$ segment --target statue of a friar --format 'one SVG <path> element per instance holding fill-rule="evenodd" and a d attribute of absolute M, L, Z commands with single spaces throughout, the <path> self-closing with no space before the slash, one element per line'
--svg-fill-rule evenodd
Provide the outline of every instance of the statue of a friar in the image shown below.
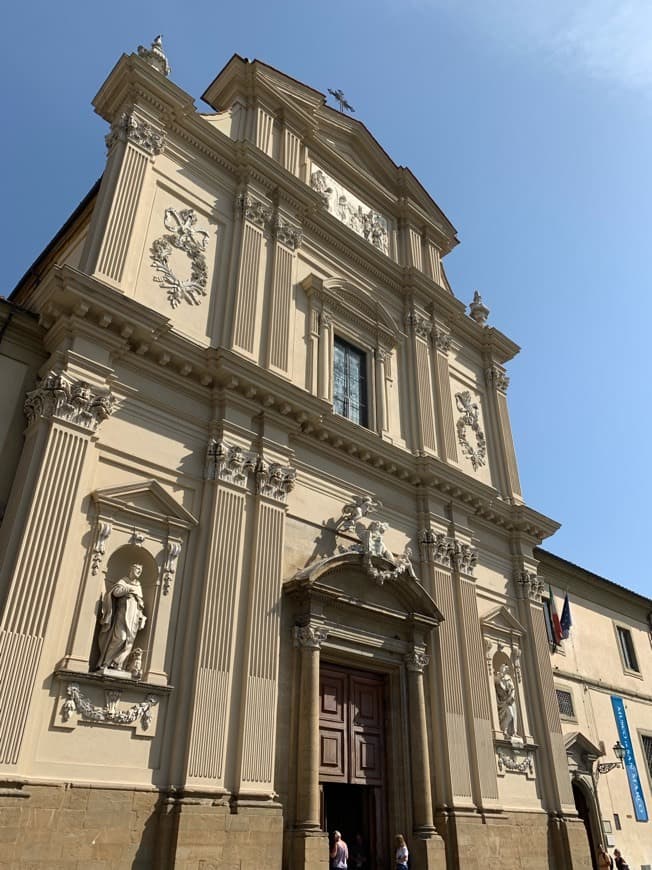
<path fill-rule="evenodd" d="M 124 670 L 126 662 L 133 648 L 136 636 L 146 623 L 143 594 L 140 578 L 143 570 L 142 564 L 134 563 L 129 568 L 128 576 L 121 578 L 103 597 L 98 641 L 100 653 L 97 667 Z"/>

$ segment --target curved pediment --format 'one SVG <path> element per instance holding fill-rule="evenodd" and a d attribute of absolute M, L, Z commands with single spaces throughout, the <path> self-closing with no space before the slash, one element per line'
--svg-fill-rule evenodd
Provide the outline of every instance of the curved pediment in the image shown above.
<path fill-rule="evenodd" d="M 343 605 L 348 605 L 378 612 L 387 617 L 404 620 L 409 618 L 426 626 L 436 627 L 444 618 L 434 601 L 409 568 L 381 557 L 375 557 L 370 561 L 368 555 L 360 552 L 348 551 L 321 560 L 300 571 L 284 585 L 286 593 L 297 595 L 314 593 Z"/>

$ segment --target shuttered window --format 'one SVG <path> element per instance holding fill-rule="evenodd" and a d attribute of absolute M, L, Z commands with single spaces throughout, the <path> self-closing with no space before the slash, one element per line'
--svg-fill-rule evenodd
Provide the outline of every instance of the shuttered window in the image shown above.
<path fill-rule="evenodd" d="M 366 427 L 368 423 L 366 361 L 366 354 L 362 351 L 336 336 L 334 340 L 333 404 L 334 411 L 358 424 Z"/>

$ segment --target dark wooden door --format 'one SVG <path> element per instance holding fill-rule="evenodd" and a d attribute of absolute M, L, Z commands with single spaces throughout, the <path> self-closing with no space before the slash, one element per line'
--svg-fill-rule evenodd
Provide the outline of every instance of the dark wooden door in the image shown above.
<path fill-rule="evenodd" d="M 380 786 L 384 784 L 384 677 L 375 674 L 345 670 L 332 666 L 321 666 L 320 675 L 320 781 Z"/>

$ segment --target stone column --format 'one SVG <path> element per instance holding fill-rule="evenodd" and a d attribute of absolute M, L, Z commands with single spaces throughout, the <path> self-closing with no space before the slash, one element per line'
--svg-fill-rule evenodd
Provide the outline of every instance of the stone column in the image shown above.
<path fill-rule="evenodd" d="M 435 355 L 434 377 L 435 383 L 435 403 L 439 437 L 440 453 L 443 459 L 453 462 L 458 463 L 457 443 L 449 369 L 448 355 L 452 341 L 450 333 L 435 324 L 432 331 L 432 337 L 433 351 Z"/>
<path fill-rule="evenodd" d="M 0 578 L 0 589 L 7 589 L 7 597 L 0 624 L 0 660 L 3 672 L 0 682 L 0 765 L 14 765 L 18 762 L 43 644 L 49 624 L 54 597 L 73 513 L 78 510 L 79 490 L 91 443 L 99 424 L 113 412 L 114 400 L 109 392 L 99 393 L 87 383 L 52 372 L 38 388 L 28 394 L 25 407 L 28 424 L 25 446 L 3 526 L 4 561 Z"/>
<path fill-rule="evenodd" d="M 328 312 L 322 310 L 319 319 L 318 382 L 318 397 L 328 402 L 332 402 L 332 362 L 331 358 L 332 338 L 331 334 L 332 320 Z"/>
<path fill-rule="evenodd" d="M 409 334 L 408 343 L 410 354 L 410 378 L 414 390 L 413 409 L 415 430 L 413 434 L 414 443 L 413 447 L 420 456 L 426 453 L 434 454 L 437 450 L 433 396 L 433 392 L 429 338 L 432 327 L 431 321 L 411 310 L 406 319 Z"/>
<path fill-rule="evenodd" d="M 409 709 L 411 748 L 411 762 L 413 813 L 413 824 L 415 832 L 434 832 L 431 789 L 430 784 L 430 762 L 429 757 L 423 672 L 430 658 L 422 651 L 415 649 L 405 657 L 408 675 Z"/>
<path fill-rule="evenodd" d="M 272 256 L 273 262 L 271 270 L 272 277 L 270 289 L 267 323 L 266 348 L 266 366 L 286 377 L 290 376 L 292 339 L 294 332 L 294 314 L 292 303 L 293 270 L 295 254 L 302 241 L 302 231 L 285 220 L 277 212 L 272 222 L 273 251 Z"/>
<path fill-rule="evenodd" d="M 296 812 L 294 852 L 294 862 L 292 866 L 302 870 L 324 870 L 328 865 L 328 853 L 327 836 L 321 831 L 319 777 L 319 683 L 320 649 L 328 634 L 323 628 L 308 624 L 294 628 L 295 645 L 300 649 L 300 693 L 298 709 L 299 723 L 296 762 Z"/>
<path fill-rule="evenodd" d="M 237 277 L 232 305 L 234 309 L 226 315 L 231 321 L 231 345 L 251 358 L 256 359 L 262 325 L 259 317 L 262 293 L 261 266 L 263 259 L 263 243 L 272 219 L 272 209 L 248 193 L 243 193 L 237 197 L 235 211 L 241 222 L 239 249 L 234 247 L 234 255 L 239 258 L 236 265 Z"/>

